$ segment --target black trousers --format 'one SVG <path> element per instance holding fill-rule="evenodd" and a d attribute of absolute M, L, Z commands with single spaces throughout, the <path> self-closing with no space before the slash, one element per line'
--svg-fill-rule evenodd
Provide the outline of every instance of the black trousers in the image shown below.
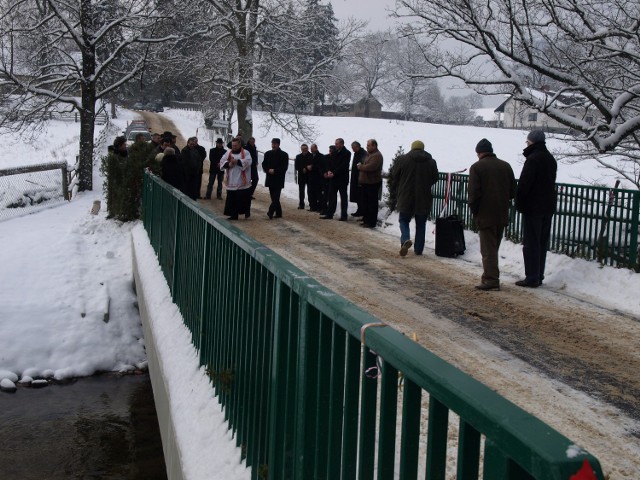
<path fill-rule="evenodd" d="M 329 191 L 328 200 L 327 215 L 332 216 L 336 213 L 337 205 L 337 197 L 338 193 L 340 194 L 341 206 L 341 218 L 347 218 L 348 200 L 348 193 L 347 195 L 348 185 L 346 184 L 338 184 L 334 181 L 332 179 L 329 183 Z"/>
<path fill-rule="evenodd" d="M 218 172 L 210 171 L 209 176 L 208 183 L 205 197 L 210 198 L 212 194 L 214 184 L 217 178 L 218 185 L 217 183 L 217 187 L 216 194 L 219 199 L 222 193 L 223 180 L 224 176 L 224 172 Z"/>
<path fill-rule="evenodd" d="M 363 224 L 370 226 L 376 226 L 379 206 L 378 198 L 378 194 L 381 184 L 380 182 L 375 184 L 361 184 L 359 192 L 360 193 L 359 198 L 358 208 L 363 215 Z"/>
<path fill-rule="evenodd" d="M 280 201 L 281 192 L 283 187 L 269 187 L 269 190 L 271 201 L 268 212 L 270 215 L 274 215 L 278 217 L 282 216 L 282 209 Z"/>
<path fill-rule="evenodd" d="M 304 208 L 305 204 L 305 192 L 307 185 L 307 179 L 305 175 L 300 175 L 298 172 L 299 199 L 299 207 Z"/>
<path fill-rule="evenodd" d="M 523 234 L 523 258 L 525 266 L 525 279 L 527 283 L 538 285 L 542 283 L 544 276 L 546 257 L 549 246 L 551 229 L 552 214 L 536 215 L 522 214 Z"/>
<path fill-rule="evenodd" d="M 322 194 L 322 188 L 320 179 L 316 179 L 314 180 L 309 180 L 307 187 L 309 205 L 311 210 L 316 211 L 322 211 L 322 200 L 321 202 Z"/>
<path fill-rule="evenodd" d="M 251 185 L 250 192 L 251 196 L 253 196 L 259 181 L 259 177 L 257 165 L 254 167 L 252 164 L 251 171 Z"/>

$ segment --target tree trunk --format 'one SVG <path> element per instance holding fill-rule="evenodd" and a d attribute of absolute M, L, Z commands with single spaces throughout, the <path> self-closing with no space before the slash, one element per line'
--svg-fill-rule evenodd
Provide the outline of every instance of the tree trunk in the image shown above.
<path fill-rule="evenodd" d="M 78 187 L 79 191 L 93 190 L 93 158 L 94 142 L 95 120 L 95 99 L 90 104 L 85 106 L 80 112 L 80 140 L 79 163 L 78 167 L 79 181 Z M 83 93 L 83 104 L 85 104 L 84 95 Z"/>
<path fill-rule="evenodd" d="M 79 180 L 78 191 L 93 190 L 93 156 L 95 121 L 96 99 L 96 86 L 95 82 L 96 62 L 96 51 L 91 28 L 93 15 L 92 2 L 82 1 L 80 17 L 82 22 L 83 30 L 82 66 L 81 93 L 80 125 L 80 140 L 78 174 Z"/>

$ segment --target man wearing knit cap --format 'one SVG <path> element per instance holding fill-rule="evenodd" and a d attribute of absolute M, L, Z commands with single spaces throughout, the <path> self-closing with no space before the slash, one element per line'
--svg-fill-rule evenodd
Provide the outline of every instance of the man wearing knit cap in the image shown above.
<path fill-rule="evenodd" d="M 509 222 L 509 210 L 511 202 L 515 195 L 516 187 L 514 173 L 510 165 L 506 162 L 497 158 L 493 151 L 492 145 L 488 140 L 483 138 L 477 145 L 475 149 L 478 159 L 470 168 L 468 191 L 468 203 L 479 234 L 483 271 L 480 284 L 475 287 L 480 290 L 500 290 L 498 259 L 498 252 L 505 228 Z"/>
<path fill-rule="evenodd" d="M 399 219 L 401 235 L 400 241 L 401 243 L 400 256 L 406 256 L 413 243 L 410 238 L 410 225 L 411 220 L 414 216 L 416 225 L 414 251 L 417 256 L 423 254 L 425 240 L 426 222 L 430 213 L 433 199 L 431 189 L 438 179 L 438 171 L 437 164 L 430 154 L 424 150 L 424 142 L 417 140 L 412 143 L 410 152 L 397 158 L 394 164 L 393 171 L 394 180 L 397 185 L 397 199 L 396 208 L 399 213 Z"/>
<path fill-rule="evenodd" d="M 546 147 L 544 131 L 540 130 L 533 130 L 527 137 L 527 146 L 522 153 L 526 159 L 518 183 L 515 200 L 516 209 L 522 214 L 523 236 L 523 256 L 525 267 L 525 279 L 516 282 L 516 286 L 535 288 L 542 285 L 545 270 L 546 256 L 549 244 L 552 217 L 556 210 L 556 180 L 557 164 L 555 159 Z"/>

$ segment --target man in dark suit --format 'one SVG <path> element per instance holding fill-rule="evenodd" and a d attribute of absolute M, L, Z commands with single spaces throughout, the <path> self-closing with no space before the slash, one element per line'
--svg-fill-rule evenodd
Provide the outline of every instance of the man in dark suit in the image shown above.
<path fill-rule="evenodd" d="M 265 186 L 269 188 L 271 202 L 267 214 L 269 219 L 282 217 L 282 208 L 280 202 L 280 198 L 281 192 L 284 187 L 286 173 L 289 163 L 289 158 L 288 154 L 280 149 L 280 139 L 274 137 L 271 143 L 272 149 L 264 154 L 264 159 L 262 163 L 263 170 L 266 175 Z"/>
<path fill-rule="evenodd" d="M 323 219 L 332 219 L 337 209 L 337 195 L 340 194 L 341 208 L 341 212 L 340 221 L 347 221 L 348 196 L 347 191 L 349 180 L 349 169 L 351 154 L 344 146 L 344 141 L 341 137 L 335 140 L 336 152 L 329 159 L 325 176 L 329 181 L 329 186 L 328 205 L 326 214 L 320 217 Z"/>
<path fill-rule="evenodd" d="M 522 152 L 526 159 L 518 182 L 515 205 L 517 210 L 522 213 L 523 237 L 523 256 L 525 267 L 525 279 L 516 282 L 516 286 L 536 288 L 543 283 L 547 251 L 549 247 L 552 217 L 556 210 L 557 194 L 555 185 L 557 169 L 556 160 L 546 147 L 545 134 L 541 129 L 530 132 L 526 140 L 527 146 Z"/>
<path fill-rule="evenodd" d="M 222 138 L 218 138 L 214 148 L 210 149 L 209 155 L 210 163 L 209 176 L 205 199 L 211 199 L 214 184 L 217 179 L 216 199 L 222 199 L 222 184 L 224 176 L 224 172 L 220 168 L 220 161 L 226 152 Z"/>

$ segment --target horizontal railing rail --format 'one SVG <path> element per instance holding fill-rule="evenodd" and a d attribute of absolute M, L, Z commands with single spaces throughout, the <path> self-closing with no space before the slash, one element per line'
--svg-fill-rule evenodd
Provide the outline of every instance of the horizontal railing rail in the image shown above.
<path fill-rule="evenodd" d="M 604 479 L 598 460 L 544 423 L 314 280 L 265 246 L 192 201 L 151 174 L 146 174 L 143 202 L 143 222 L 168 283 L 215 390 L 253 479 L 387 479 L 444 478 L 448 468 L 454 470 L 458 479 L 548 479 L 567 480 L 588 462 L 597 479 Z M 448 438 L 457 430 L 455 466 L 448 459 Z M 453 425 L 452 414 L 459 416 L 459 424 Z"/>
<path fill-rule="evenodd" d="M 640 191 L 584 185 L 557 184 L 557 212 L 553 215 L 550 251 L 591 260 L 595 260 L 608 265 L 629 268 L 640 271 L 639 256 L 639 227 Z M 468 187 L 468 175 L 452 173 L 451 188 L 445 214 L 456 214 L 468 229 L 475 230 L 472 216 L 467 203 Z M 440 172 L 438 181 L 433 188 L 434 199 L 431 218 L 437 217 L 442 212 L 445 201 L 447 181 L 447 173 Z M 522 241 L 522 223 L 521 214 L 512 206 L 510 212 L 510 224 L 505 230 L 505 237 L 517 243 Z"/>

